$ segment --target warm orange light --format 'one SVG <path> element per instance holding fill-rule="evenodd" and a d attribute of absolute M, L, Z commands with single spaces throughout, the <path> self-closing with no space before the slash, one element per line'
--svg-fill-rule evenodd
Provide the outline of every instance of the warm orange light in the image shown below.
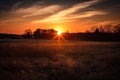
<path fill-rule="evenodd" d="M 57 35 L 60 36 L 61 36 L 62 32 L 61 30 L 57 30 Z"/>

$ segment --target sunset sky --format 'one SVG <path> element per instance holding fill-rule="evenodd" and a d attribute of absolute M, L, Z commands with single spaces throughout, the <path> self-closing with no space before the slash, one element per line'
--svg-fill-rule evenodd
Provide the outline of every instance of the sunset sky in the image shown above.
<path fill-rule="evenodd" d="M 83 32 L 90 29 L 91 26 L 101 25 L 110 24 L 119 24 L 120 22 L 120 1 L 118 0 L 0 0 L 0 33 L 11 33 L 20 34 L 24 33 L 24 30 L 29 29 L 30 29 L 33 31 L 38 28 L 47 29 L 52 29 L 50 28 L 56 29 L 60 28 L 62 31 L 77 32 Z"/>

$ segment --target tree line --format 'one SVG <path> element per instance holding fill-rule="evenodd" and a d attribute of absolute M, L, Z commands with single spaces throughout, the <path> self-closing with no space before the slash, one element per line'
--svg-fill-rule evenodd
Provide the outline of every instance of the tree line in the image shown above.
<path fill-rule="evenodd" d="M 61 37 L 63 37 L 67 40 L 86 40 L 101 41 L 120 41 L 120 24 L 116 24 L 118 25 L 111 25 L 97 26 L 91 27 L 91 29 L 83 33 L 81 32 L 77 33 L 73 33 L 65 32 L 67 33 L 62 33 Z M 0 34 L 0 38 L 2 39 L 4 38 L 19 39 L 53 39 L 53 37 L 57 36 L 57 31 L 53 29 L 41 29 L 40 28 L 36 29 L 35 31 L 33 31 L 30 29 L 26 29 L 23 35 L 11 34 Z"/>
<path fill-rule="evenodd" d="M 91 32 L 96 33 L 120 33 L 120 24 L 116 24 L 118 25 L 107 25 L 101 26 L 103 25 L 99 26 L 93 26 L 90 31 L 88 31 L 86 32 L 93 33 Z"/>
<path fill-rule="evenodd" d="M 57 32 L 57 31 L 53 29 L 41 29 L 40 28 L 36 29 L 33 33 L 30 29 L 25 30 L 24 37 L 25 38 L 33 38 L 31 37 L 38 38 L 50 38 L 58 33 Z"/>

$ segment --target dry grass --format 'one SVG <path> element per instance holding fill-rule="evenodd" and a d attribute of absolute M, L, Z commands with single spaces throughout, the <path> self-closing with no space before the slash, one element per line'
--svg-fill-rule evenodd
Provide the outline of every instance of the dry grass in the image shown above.
<path fill-rule="evenodd" d="M 0 45 L 0 80 L 119 80 L 120 78 L 119 73 L 120 75 L 120 53 L 119 51 L 120 47 L 120 43 L 115 43 L 108 42 L 110 43 L 98 42 L 85 42 L 73 41 L 63 42 L 57 43 L 57 41 L 41 41 L 37 40 L 39 41 L 29 41 L 15 42 L 17 41 L 9 42 L 1 42 Z"/>

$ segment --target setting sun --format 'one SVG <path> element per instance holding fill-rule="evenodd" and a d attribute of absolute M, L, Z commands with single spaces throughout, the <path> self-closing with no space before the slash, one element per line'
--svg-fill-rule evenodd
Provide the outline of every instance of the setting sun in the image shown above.
<path fill-rule="evenodd" d="M 57 30 L 57 34 L 59 37 L 62 33 L 62 31 L 61 30 Z"/>
<path fill-rule="evenodd" d="M 62 27 L 64 26 L 56 26 L 53 28 L 57 31 L 57 35 L 60 36 L 61 36 L 62 33 L 65 32 L 65 28 Z"/>

